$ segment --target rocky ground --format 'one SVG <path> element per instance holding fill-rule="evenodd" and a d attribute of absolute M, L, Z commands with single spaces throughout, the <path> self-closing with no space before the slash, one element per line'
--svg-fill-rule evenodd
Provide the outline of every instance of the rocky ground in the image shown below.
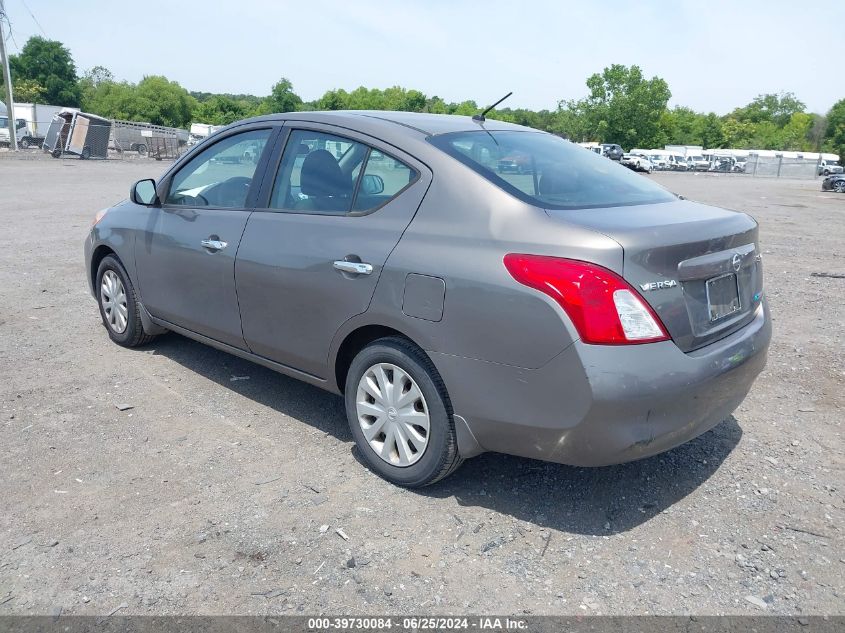
<path fill-rule="evenodd" d="M 843 409 L 845 398 L 845 279 L 815 274 L 845 274 L 845 196 L 821 192 L 819 181 L 781 181 L 729 175 L 661 174 L 653 178 L 692 199 L 748 211 L 760 221 L 767 290 L 776 328 L 767 368 L 735 415 L 707 434 L 665 455 L 617 467 L 580 469 L 491 454 L 470 460 L 448 480 L 419 492 L 399 489 L 370 474 L 357 459 L 339 398 L 175 335 L 164 336 L 145 348 L 128 351 L 109 342 L 85 283 L 81 243 L 96 211 L 124 197 L 132 180 L 160 174 L 163 164 L 147 161 L 14 160 L 0 159 L 0 428 L 0 614 L 404 613 L 621 614 L 844 614 L 845 596 Z"/>

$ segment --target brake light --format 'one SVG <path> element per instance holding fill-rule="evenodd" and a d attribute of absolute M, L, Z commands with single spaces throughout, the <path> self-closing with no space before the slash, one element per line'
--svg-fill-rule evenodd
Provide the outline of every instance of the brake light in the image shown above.
<path fill-rule="evenodd" d="M 668 340 L 669 336 L 659 318 L 651 308 L 625 280 L 608 269 L 586 262 L 555 257 L 520 254 L 509 254 L 504 257 L 504 265 L 515 280 L 522 284 L 540 291 L 551 297 L 562 307 L 574 324 L 581 339 L 586 343 L 612 345 L 647 343 Z"/>

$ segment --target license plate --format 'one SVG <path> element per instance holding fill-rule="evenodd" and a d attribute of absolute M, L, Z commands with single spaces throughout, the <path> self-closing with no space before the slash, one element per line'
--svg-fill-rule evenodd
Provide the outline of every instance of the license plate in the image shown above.
<path fill-rule="evenodd" d="M 711 279 L 706 282 L 706 290 L 710 320 L 711 322 L 719 320 L 740 310 L 741 307 L 738 288 L 737 277 L 735 273 L 728 273 Z"/>

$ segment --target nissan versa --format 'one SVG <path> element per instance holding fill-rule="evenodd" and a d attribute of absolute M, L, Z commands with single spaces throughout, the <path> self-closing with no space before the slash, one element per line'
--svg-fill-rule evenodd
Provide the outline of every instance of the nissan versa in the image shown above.
<path fill-rule="evenodd" d="M 168 329 L 342 395 L 351 432 L 367 465 L 387 480 L 406 487 L 430 484 L 453 472 L 464 458 L 495 451 L 573 465 L 602 466 L 650 456 L 690 440 L 724 420 L 741 403 L 764 364 L 772 330 L 763 290 L 757 223 L 748 215 L 687 201 L 608 159 L 552 135 L 516 125 L 455 116 L 360 111 L 271 115 L 233 124 L 194 147 L 157 181 L 141 180 L 131 187 L 129 200 L 99 213 L 84 246 L 88 279 L 110 338 L 118 344 L 133 348 Z M 520 170 L 507 168 L 513 156 L 520 156 Z"/>

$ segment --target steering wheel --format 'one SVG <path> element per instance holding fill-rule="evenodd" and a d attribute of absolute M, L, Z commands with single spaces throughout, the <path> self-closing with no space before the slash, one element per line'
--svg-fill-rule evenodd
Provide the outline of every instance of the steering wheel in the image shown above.
<path fill-rule="evenodd" d="M 214 187 L 212 196 L 220 206 L 231 207 L 244 207 L 251 182 L 251 178 L 240 176 L 236 176 L 218 184 Z"/>

